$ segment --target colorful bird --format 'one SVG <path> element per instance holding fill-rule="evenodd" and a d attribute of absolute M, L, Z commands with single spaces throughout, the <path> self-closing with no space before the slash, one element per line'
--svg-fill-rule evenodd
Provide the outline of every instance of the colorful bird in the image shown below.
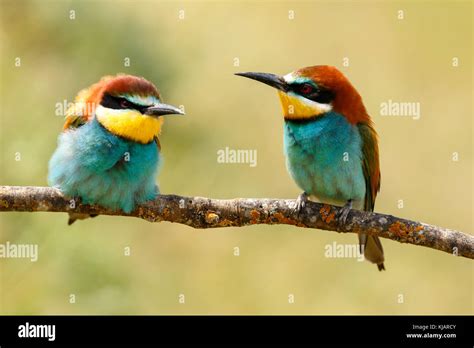
<path fill-rule="evenodd" d="M 310 198 L 325 203 L 344 206 L 340 218 L 344 222 L 351 208 L 368 211 L 373 211 L 377 193 L 380 188 L 380 175 L 378 141 L 371 119 L 367 112 L 360 95 L 347 78 L 336 67 L 326 66 L 314 66 L 300 69 L 281 77 L 273 74 L 249 72 L 235 74 L 259 81 L 277 89 L 283 110 L 284 118 L 284 149 L 288 171 L 298 186 L 304 191 L 298 198 L 298 209 L 304 206 L 306 199 Z M 379 270 L 384 270 L 384 255 L 382 246 L 378 237 L 359 233 L 359 242 L 366 259 L 377 265 Z"/>
<path fill-rule="evenodd" d="M 159 137 L 163 122 L 162 115 L 176 114 L 180 115 L 185 114 L 178 108 L 162 103 L 158 90 L 152 83 L 141 77 L 120 74 L 116 76 L 105 76 L 97 83 L 79 92 L 74 103 L 66 112 L 66 119 L 63 130 L 58 139 L 58 146 L 49 163 L 48 181 L 50 185 L 58 188 L 67 196 L 80 198 L 84 204 L 97 204 L 113 210 L 121 209 L 128 214 L 139 204 L 153 198 L 160 193 L 155 181 L 161 159 Z M 83 219 L 90 216 L 83 214 L 70 214 L 68 225 L 78 219 Z"/>

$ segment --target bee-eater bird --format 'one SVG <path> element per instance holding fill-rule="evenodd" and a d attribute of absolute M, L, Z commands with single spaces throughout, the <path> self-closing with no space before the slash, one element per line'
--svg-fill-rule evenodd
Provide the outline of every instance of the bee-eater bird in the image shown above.
<path fill-rule="evenodd" d="M 299 197 L 297 207 L 298 211 L 304 206 L 305 200 L 309 198 L 325 203 L 345 206 L 339 218 L 344 222 L 351 208 L 368 211 L 373 211 L 377 193 L 380 188 L 380 177 L 379 156 L 377 135 L 360 95 L 347 78 L 336 67 L 326 66 L 314 66 L 300 69 L 281 77 L 273 74 L 249 72 L 235 74 L 270 85 L 278 90 L 284 117 L 284 150 L 288 171 L 298 186 L 304 191 Z M 384 255 L 382 246 L 378 237 L 359 233 L 359 242 L 366 259 L 377 265 L 379 270 L 384 270 Z"/>
<path fill-rule="evenodd" d="M 160 144 L 158 139 L 163 123 L 163 115 L 174 114 L 178 115 L 185 114 L 178 108 L 162 103 L 158 90 L 152 83 L 141 77 L 120 74 L 116 76 L 106 76 L 88 88 L 79 92 L 74 103 L 66 112 L 66 119 L 63 130 L 58 139 L 58 145 L 49 163 L 48 181 L 51 186 L 59 188 L 66 196 L 80 197 L 84 204 L 97 204 L 113 210 L 120 209 L 127 213 L 131 212 L 138 204 L 155 198 L 159 191 L 155 181 L 160 162 Z M 76 220 L 90 217 L 84 214 L 70 214 L 68 225 Z"/>

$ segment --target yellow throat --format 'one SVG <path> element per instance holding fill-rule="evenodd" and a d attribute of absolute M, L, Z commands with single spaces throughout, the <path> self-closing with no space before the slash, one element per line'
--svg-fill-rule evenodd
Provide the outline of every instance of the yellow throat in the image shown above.
<path fill-rule="evenodd" d="M 318 103 L 300 96 L 292 93 L 293 92 L 286 93 L 282 91 L 278 91 L 279 96 L 283 111 L 285 119 L 301 119 L 305 119 L 312 118 L 330 111 L 331 109 L 331 105 Z"/>
<path fill-rule="evenodd" d="M 144 144 L 151 142 L 154 138 L 160 134 L 161 129 L 163 122 L 163 118 L 159 116 L 159 118 L 141 114 L 138 110 L 108 109 L 100 105 L 96 108 L 95 113 L 97 119 L 107 130 L 114 134 L 125 138 L 134 141 Z"/>

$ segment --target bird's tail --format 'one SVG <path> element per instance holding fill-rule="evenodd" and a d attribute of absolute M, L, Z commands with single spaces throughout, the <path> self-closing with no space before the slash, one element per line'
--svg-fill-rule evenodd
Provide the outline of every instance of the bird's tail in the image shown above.
<path fill-rule="evenodd" d="M 364 234 L 359 234 L 359 241 L 361 253 L 363 252 L 366 259 L 371 262 L 377 264 L 379 271 L 385 270 L 384 263 L 384 254 L 382 244 L 377 236 L 372 236 Z"/>
<path fill-rule="evenodd" d="M 87 214 L 73 213 L 69 213 L 68 225 L 72 225 L 76 220 L 83 220 L 88 218 L 92 218 L 98 216 L 98 214 Z"/>

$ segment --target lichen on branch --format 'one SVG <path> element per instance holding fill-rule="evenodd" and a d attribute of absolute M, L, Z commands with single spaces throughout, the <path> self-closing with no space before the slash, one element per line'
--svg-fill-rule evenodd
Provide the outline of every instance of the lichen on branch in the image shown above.
<path fill-rule="evenodd" d="M 458 256 L 474 259 L 474 236 L 462 232 L 396 217 L 391 215 L 351 210 L 344 223 L 338 220 L 340 207 L 308 201 L 299 212 L 296 208 L 296 199 L 274 199 L 264 198 L 260 199 L 242 198 L 223 200 L 200 197 L 188 197 L 173 195 L 160 195 L 155 200 L 139 206 L 132 212 L 128 214 L 121 211 L 113 211 L 100 206 L 81 204 L 80 199 L 65 197 L 58 189 L 47 187 L 0 186 L 0 212 L 71 212 L 78 213 L 137 217 L 152 222 L 166 221 L 183 224 L 195 228 L 239 227 L 260 224 L 283 224 L 339 232 L 370 234 L 404 243 L 428 247 Z"/>

